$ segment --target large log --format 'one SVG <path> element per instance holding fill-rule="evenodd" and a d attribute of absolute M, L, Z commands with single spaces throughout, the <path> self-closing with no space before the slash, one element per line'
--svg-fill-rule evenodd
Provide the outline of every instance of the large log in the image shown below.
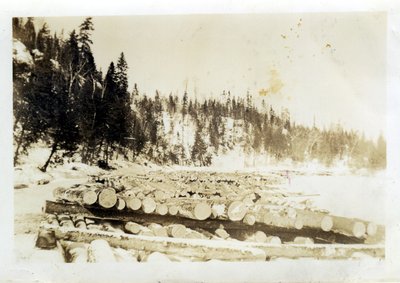
<path fill-rule="evenodd" d="M 280 212 L 272 211 L 265 211 L 263 214 L 263 222 L 268 225 L 287 228 L 294 228 L 298 230 L 299 230 L 303 228 L 303 224 L 301 219 L 296 217 L 295 218 L 291 218 L 286 215 L 282 215 Z"/>
<path fill-rule="evenodd" d="M 55 199 L 64 200 L 71 202 L 75 202 L 84 205 L 92 205 L 96 203 L 97 199 L 97 193 L 95 189 L 91 188 L 66 188 L 60 187 L 53 190 L 53 195 Z"/>
<path fill-rule="evenodd" d="M 120 247 L 126 249 L 144 250 L 150 252 L 157 252 L 176 255 L 200 258 L 204 260 L 216 259 L 237 261 L 263 261 L 267 258 L 265 252 L 256 248 L 249 248 L 244 245 L 238 245 L 238 242 L 229 242 L 209 240 L 193 239 L 163 238 L 111 233 L 111 232 L 100 231 L 82 230 L 75 228 L 67 228 L 53 225 L 46 223 L 42 223 L 39 229 L 50 230 L 54 231 L 57 239 L 67 239 L 71 241 L 80 242 L 91 243 L 89 250 L 89 261 L 104 262 L 115 261 L 115 258 L 108 248 L 108 244 L 114 247 Z"/>
<path fill-rule="evenodd" d="M 127 250 L 120 248 L 114 248 L 112 249 L 117 262 L 129 263 L 130 262 L 137 262 L 137 256 L 135 256 L 135 254 Z"/>
<path fill-rule="evenodd" d="M 163 239 L 157 237 L 153 238 L 142 236 L 136 236 L 125 234 L 122 235 L 109 232 L 84 230 L 73 228 L 67 228 L 43 222 L 40 226 L 40 230 L 48 230 L 53 231 L 56 238 L 60 240 L 65 239 L 72 241 L 89 243 L 93 240 L 98 239 L 103 239 L 108 241 L 111 246 L 132 250 L 141 250 L 149 252 L 157 251 L 169 255 L 173 255 L 204 260 L 216 259 L 221 260 L 262 260 L 263 256 L 256 252 L 256 255 L 247 249 L 263 250 L 269 259 L 276 258 L 290 258 L 345 259 L 357 257 L 363 255 L 379 258 L 384 258 L 385 254 L 385 245 L 339 244 L 315 244 L 311 245 L 295 244 L 282 244 L 228 241 L 180 239 L 169 238 Z M 238 252 L 243 249 L 243 253 Z"/>
<path fill-rule="evenodd" d="M 333 226 L 333 220 L 331 216 L 326 213 L 315 211 L 296 209 L 296 213 L 298 218 L 302 220 L 302 222 L 305 227 L 318 228 L 322 229 L 322 230 L 327 232 L 331 230 Z"/>
<path fill-rule="evenodd" d="M 357 237 L 358 238 L 365 237 L 367 231 L 365 223 L 355 220 L 342 217 L 337 217 L 337 216 L 333 218 L 333 225 L 332 230 L 344 234 Z"/>
<path fill-rule="evenodd" d="M 179 205 L 178 214 L 179 215 L 187 218 L 199 220 L 204 220 L 210 217 L 211 213 L 211 207 L 208 203 L 204 202 L 196 202 L 192 203 L 186 202 L 188 203 L 183 203 Z"/>
<path fill-rule="evenodd" d="M 93 239 L 90 243 L 89 247 L 88 248 L 88 260 L 89 262 L 100 263 L 109 263 L 116 262 L 116 259 L 110 245 L 109 244 L 107 240 L 103 239 Z"/>

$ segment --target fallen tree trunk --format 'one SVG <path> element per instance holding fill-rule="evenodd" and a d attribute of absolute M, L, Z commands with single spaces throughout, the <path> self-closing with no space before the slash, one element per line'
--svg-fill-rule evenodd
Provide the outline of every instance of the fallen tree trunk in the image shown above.
<path fill-rule="evenodd" d="M 151 252 L 157 252 L 176 255 L 194 257 L 200 258 L 204 260 L 217 259 L 223 260 L 256 261 L 264 261 L 266 257 L 265 251 L 255 248 L 249 248 L 236 242 L 226 242 L 209 240 L 195 239 L 187 239 L 148 237 L 125 234 L 117 234 L 109 232 L 100 231 L 82 230 L 75 228 L 66 228 L 53 225 L 46 223 L 41 223 L 40 230 L 53 230 L 57 239 L 67 239 L 71 241 L 91 243 L 89 250 L 89 261 L 102 262 L 106 262 L 115 261 L 115 257 L 110 252 L 109 245 L 126 249 L 144 250 Z"/>

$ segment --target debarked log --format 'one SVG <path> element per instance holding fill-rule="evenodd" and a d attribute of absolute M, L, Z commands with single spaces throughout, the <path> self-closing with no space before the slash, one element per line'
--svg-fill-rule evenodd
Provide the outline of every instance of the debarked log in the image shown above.
<path fill-rule="evenodd" d="M 89 248 L 89 261 L 93 258 L 97 261 L 105 262 L 114 261 L 107 249 L 107 244 L 114 247 L 120 247 L 126 249 L 142 250 L 152 252 L 159 252 L 167 254 L 174 254 L 184 256 L 200 258 L 204 260 L 216 259 L 238 261 L 263 261 L 267 258 L 264 251 L 257 248 L 250 248 L 243 245 L 238 246 L 237 242 L 226 242 L 210 240 L 196 239 L 167 238 L 143 236 L 124 234 L 118 234 L 110 232 L 100 231 L 82 230 L 75 228 L 69 228 L 53 225 L 46 223 L 42 223 L 39 229 L 53 231 L 57 239 L 78 242 L 91 243 L 92 248 Z"/>
<path fill-rule="evenodd" d="M 69 188 L 59 187 L 53 190 L 53 195 L 55 199 L 64 200 L 71 202 L 75 202 L 84 205 L 92 205 L 96 203 L 97 199 L 97 193 L 95 189 L 91 188 Z"/>

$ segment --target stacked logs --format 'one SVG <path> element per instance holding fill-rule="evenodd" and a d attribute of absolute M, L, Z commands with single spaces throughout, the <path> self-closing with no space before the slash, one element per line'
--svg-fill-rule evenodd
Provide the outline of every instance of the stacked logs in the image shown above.
<path fill-rule="evenodd" d="M 377 234 L 377 225 L 364 221 L 329 215 L 325 212 L 315 210 L 294 208 L 290 206 L 253 203 L 254 196 L 250 194 L 230 201 L 222 198 L 174 198 L 165 190 L 157 190 L 151 187 L 139 187 L 122 190 L 106 186 L 92 185 L 73 188 L 58 188 L 54 190 L 54 197 L 59 200 L 77 203 L 83 206 L 97 206 L 105 209 L 128 210 L 137 213 L 177 216 L 197 220 L 204 220 L 211 219 L 238 222 L 251 226 L 258 222 L 269 226 L 300 230 L 304 227 L 318 229 L 327 232 L 331 231 L 351 237 L 364 238 Z"/>

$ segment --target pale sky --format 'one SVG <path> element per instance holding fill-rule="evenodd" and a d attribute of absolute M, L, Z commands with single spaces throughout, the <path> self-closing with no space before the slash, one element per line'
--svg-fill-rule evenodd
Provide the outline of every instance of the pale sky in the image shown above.
<path fill-rule="evenodd" d="M 120 17 L 94 17 L 93 50 L 96 63 L 105 73 L 110 62 L 115 61 L 123 50 L 128 63 L 130 88 L 136 82 L 140 91 L 152 96 L 157 88 L 163 95 L 174 94 L 183 95 L 186 84 L 190 96 L 218 96 L 225 90 L 236 96 L 245 96 L 248 90 L 259 102 L 263 98 L 277 109 L 288 108 L 294 121 L 311 126 L 314 116 L 319 127 L 328 127 L 333 123 L 340 122 L 344 127 L 364 131 L 368 137 L 377 137 L 381 131 L 385 135 L 386 81 L 386 18 L 384 13 L 311 13 L 303 14 L 209 15 L 130 16 Z M 83 21 L 82 17 L 36 19 L 39 26 L 44 19 L 53 31 L 68 33 Z"/>

